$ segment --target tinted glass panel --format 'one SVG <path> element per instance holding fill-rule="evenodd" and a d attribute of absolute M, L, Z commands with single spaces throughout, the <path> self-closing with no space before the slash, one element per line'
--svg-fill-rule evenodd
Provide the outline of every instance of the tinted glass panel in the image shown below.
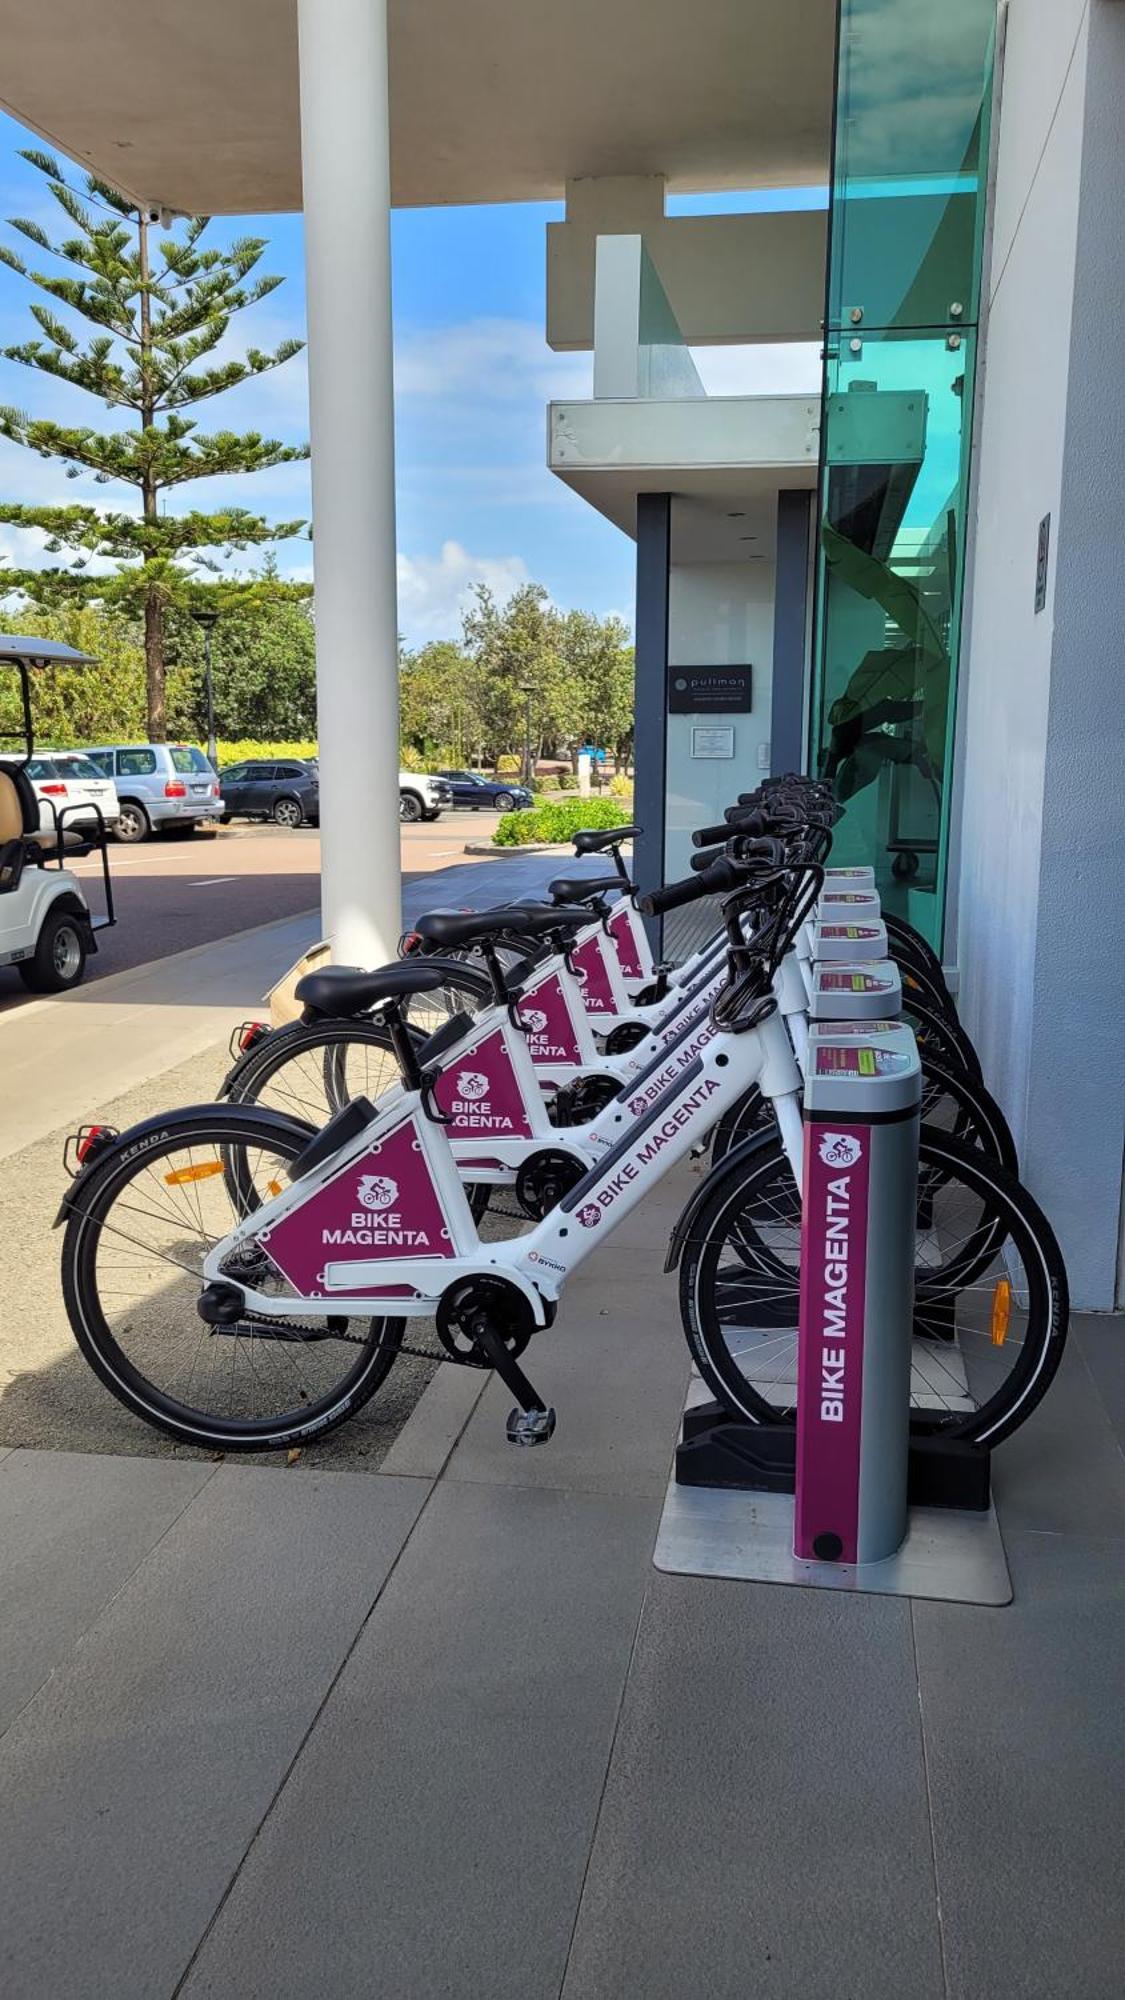
<path fill-rule="evenodd" d="M 836 833 L 834 856 L 873 862 L 883 900 L 939 945 L 942 931 L 974 368 L 991 92 L 994 0 L 950 0 L 939 10 L 928 0 L 842 0 L 830 224 L 829 301 L 823 405 L 818 606 L 814 640 L 812 758 L 848 809 Z"/>
<path fill-rule="evenodd" d="M 90 761 L 94 763 L 101 774 L 106 777 L 112 777 L 114 765 L 113 753 L 109 751 L 103 752 L 90 752 Z"/>
<path fill-rule="evenodd" d="M 118 753 L 118 770 L 121 776 L 142 776 L 155 774 L 157 766 L 156 754 L 151 748 L 126 749 Z"/>
<path fill-rule="evenodd" d="M 58 757 L 53 761 L 61 774 L 78 780 L 99 782 L 105 775 L 90 758 L 76 754 L 63 757 Z"/>

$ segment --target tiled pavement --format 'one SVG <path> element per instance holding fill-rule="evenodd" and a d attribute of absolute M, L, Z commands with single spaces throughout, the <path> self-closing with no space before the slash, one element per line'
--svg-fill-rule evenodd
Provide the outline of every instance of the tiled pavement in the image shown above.
<path fill-rule="evenodd" d="M 1079 1321 L 1054 1392 L 998 1462 L 997 1493 L 1016 1602 L 998 1611 L 657 1575 L 650 1558 L 687 1374 L 671 1282 L 656 1273 L 680 1189 L 666 1187 L 576 1279 L 556 1330 L 540 1339 L 533 1374 L 560 1412 L 550 1448 L 518 1454 L 503 1442 L 504 1391 L 444 1370 L 377 1475 L 13 1451 L 0 1460 L 0 1964 L 10 2000 L 171 2000 L 171 1996 L 416 2000 L 757 2000 L 1110 2000 L 1121 1991 L 1121 1672 L 1125 1538 L 1125 1325 Z"/>

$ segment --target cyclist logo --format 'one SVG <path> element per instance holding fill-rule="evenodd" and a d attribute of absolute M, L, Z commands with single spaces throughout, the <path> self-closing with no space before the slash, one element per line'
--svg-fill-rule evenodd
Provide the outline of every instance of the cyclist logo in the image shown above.
<path fill-rule="evenodd" d="M 389 1208 L 397 1201 L 399 1191 L 398 1183 L 389 1177 L 370 1175 L 363 1175 L 356 1188 L 356 1197 L 363 1208 L 369 1210 L 379 1210 Z"/>
<path fill-rule="evenodd" d="M 489 1080 L 484 1074 L 467 1070 L 460 1073 L 457 1080 L 457 1094 L 462 1100 L 475 1101 L 487 1096 L 489 1088 Z"/>
<path fill-rule="evenodd" d="M 583 1227 L 590 1228 L 596 1226 L 602 1218 L 602 1209 L 595 1203 L 588 1203 L 577 1210 L 577 1220 Z"/>
<path fill-rule="evenodd" d="M 530 1008 L 520 1011 L 520 1021 L 525 1030 L 529 1035 L 537 1037 L 543 1034 L 548 1025 L 548 1015 L 540 1009 Z"/>
<path fill-rule="evenodd" d="M 639 1117 L 647 1107 L 647 1099 L 643 1096 L 639 1096 L 630 1101 L 629 1109 L 631 1114 L 635 1117 Z"/>
<path fill-rule="evenodd" d="M 844 1134 L 826 1132 L 821 1136 L 819 1144 L 819 1156 L 824 1165 L 845 1168 L 853 1166 L 859 1158 L 862 1149 L 860 1140 Z"/>

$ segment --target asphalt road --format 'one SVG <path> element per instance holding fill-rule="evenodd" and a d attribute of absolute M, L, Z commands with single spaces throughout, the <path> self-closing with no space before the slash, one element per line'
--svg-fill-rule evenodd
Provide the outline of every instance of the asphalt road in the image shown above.
<path fill-rule="evenodd" d="M 320 840 L 317 831 L 243 823 L 173 838 L 158 838 L 137 846 L 110 845 L 110 863 L 118 922 L 99 936 L 99 950 L 88 964 L 87 982 L 231 935 L 238 931 L 315 908 L 319 901 Z M 463 810 L 445 814 L 436 822 L 402 826 L 403 877 L 407 880 L 471 860 L 463 855 L 466 839 L 486 839 L 497 824 L 497 815 Z M 0 1012 L 42 996 L 29 994 L 13 969 L 0 969 Z M 103 907 L 99 862 L 93 856 L 74 865 L 95 911 Z"/>

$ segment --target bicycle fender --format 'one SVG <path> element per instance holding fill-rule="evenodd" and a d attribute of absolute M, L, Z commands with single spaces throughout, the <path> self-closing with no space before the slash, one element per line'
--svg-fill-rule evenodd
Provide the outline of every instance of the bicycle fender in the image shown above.
<path fill-rule="evenodd" d="M 58 1229 L 78 1205 L 78 1197 L 95 1173 L 111 1159 L 124 1160 L 144 1153 L 207 1111 L 227 1111 L 228 1106 L 219 1104 L 200 1104 L 148 1118 L 123 1131 L 82 1168 L 65 1193 L 52 1226 Z M 305 1121 L 251 1104 L 237 1106 L 240 1117 L 245 1119 L 249 1127 L 260 1126 L 263 1138 L 282 1129 L 302 1147 L 315 1135 L 315 1127 Z"/>
<path fill-rule="evenodd" d="M 672 1272 L 679 1264 L 684 1248 L 703 1205 L 724 1177 L 737 1173 L 742 1165 L 763 1148 L 777 1145 L 777 1135 L 768 1131 L 749 1137 L 726 1154 L 716 1167 L 712 1168 L 694 1192 L 673 1228 L 663 1268 L 665 1274 Z"/>

